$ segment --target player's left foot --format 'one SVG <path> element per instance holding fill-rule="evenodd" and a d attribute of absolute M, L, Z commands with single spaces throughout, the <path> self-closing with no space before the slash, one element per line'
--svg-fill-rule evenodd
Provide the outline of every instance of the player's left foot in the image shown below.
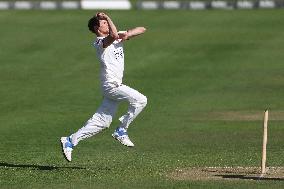
<path fill-rule="evenodd" d="M 112 136 L 122 144 L 129 147 L 134 147 L 134 145 L 129 138 L 127 133 L 126 129 L 122 128 L 123 127 L 118 127 L 112 135 Z"/>
<path fill-rule="evenodd" d="M 70 137 L 61 137 L 61 141 L 60 139 L 61 142 L 62 152 L 64 156 L 64 157 L 67 161 L 71 162 L 72 157 L 71 159 L 71 157 L 73 148 L 74 147 L 71 141 Z"/>

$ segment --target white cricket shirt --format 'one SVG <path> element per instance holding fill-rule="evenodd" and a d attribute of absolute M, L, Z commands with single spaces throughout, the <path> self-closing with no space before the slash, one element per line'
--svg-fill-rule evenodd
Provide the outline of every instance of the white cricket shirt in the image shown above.
<path fill-rule="evenodd" d="M 124 60 L 123 43 L 119 40 L 114 41 L 112 44 L 105 48 L 103 48 L 103 44 L 102 39 L 103 41 L 104 37 L 97 37 L 96 41 L 94 42 L 94 46 L 96 49 L 98 58 L 100 62 L 101 67 L 100 72 L 101 85 L 107 85 L 105 84 L 110 83 L 121 84 L 122 83 L 124 68 Z"/>

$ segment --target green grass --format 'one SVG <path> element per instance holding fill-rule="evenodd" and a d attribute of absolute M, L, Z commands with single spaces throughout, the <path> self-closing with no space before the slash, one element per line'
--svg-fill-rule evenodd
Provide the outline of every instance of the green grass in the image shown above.
<path fill-rule="evenodd" d="M 244 112 L 249 111 L 262 113 L 265 108 L 269 107 L 272 113 L 284 110 L 283 93 L 284 27 L 281 23 L 284 18 L 284 10 L 261 10 L 239 11 L 116 11 L 109 12 L 121 30 L 137 26 L 144 26 L 148 29 L 146 34 L 125 44 L 126 62 L 125 83 L 139 90 L 148 97 L 148 106 L 131 126 L 128 133 L 137 146 L 128 150 L 112 139 L 111 134 L 118 123 L 117 119 L 127 108 L 123 103 L 111 128 L 101 134 L 80 143 L 74 151 L 72 163 L 68 163 L 63 159 L 59 143 L 59 138 L 74 132 L 94 113 L 101 101 L 101 96 L 98 78 L 99 67 L 94 50 L 91 45 L 94 36 L 87 31 L 87 20 L 95 13 L 88 11 L 0 11 L 1 36 L 0 45 L 0 130 L 1 136 L 0 155 L 0 188 L 160 188 L 283 188 L 284 181 L 176 181 L 165 176 L 177 168 L 213 166 L 259 166 L 261 155 L 262 120 L 213 120 L 209 115 L 215 112 L 225 112 L 229 111 Z M 269 121 L 268 166 L 284 166 L 284 123 L 282 119 Z"/>

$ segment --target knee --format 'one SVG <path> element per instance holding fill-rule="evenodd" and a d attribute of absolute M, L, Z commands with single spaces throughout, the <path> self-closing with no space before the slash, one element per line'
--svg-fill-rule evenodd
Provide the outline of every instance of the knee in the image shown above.
<path fill-rule="evenodd" d="M 103 128 L 104 127 L 105 128 L 109 128 L 112 122 L 112 116 L 106 116 L 104 120 Z"/>
<path fill-rule="evenodd" d="M 104 124 L 103 125 L 104 128 L 109 128 L 112 122 L 112 118 L 105 120 Z"/>
<path fill-rule="evenodd" d="M 138 102 L 140 105 L 141 106 L 144 108 L 147 104 L 147 97 L 143 95 L 139 101 Z"/>
<path fill-rule="evenodd" d="M 130 106 L 132 106 L 136 108 L 144 108 L 147 104 L 147 97 L 141 94 L 139 97 L 135 98 L 130 102 Z"/>
<path fill-rule="evenodd" d="M 105 128 L 109 128 L 112 122 L 112 116 L 108 115 L 101 115 L 96 113 L 92 118 L 88 120 L 87 125 L 95 127 L 98 127 L 103 129 Z"/>

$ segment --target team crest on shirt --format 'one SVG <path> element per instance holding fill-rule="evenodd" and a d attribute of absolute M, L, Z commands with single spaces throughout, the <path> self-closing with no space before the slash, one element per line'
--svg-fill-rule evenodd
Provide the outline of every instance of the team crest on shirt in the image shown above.
<path fill-rule="evenodd" d="M 114 50 L 115 59 L 117 60 L 125 58 L 124 57 L 124 55 L 123 48 L 121 47 L 117 48 Z"/>

